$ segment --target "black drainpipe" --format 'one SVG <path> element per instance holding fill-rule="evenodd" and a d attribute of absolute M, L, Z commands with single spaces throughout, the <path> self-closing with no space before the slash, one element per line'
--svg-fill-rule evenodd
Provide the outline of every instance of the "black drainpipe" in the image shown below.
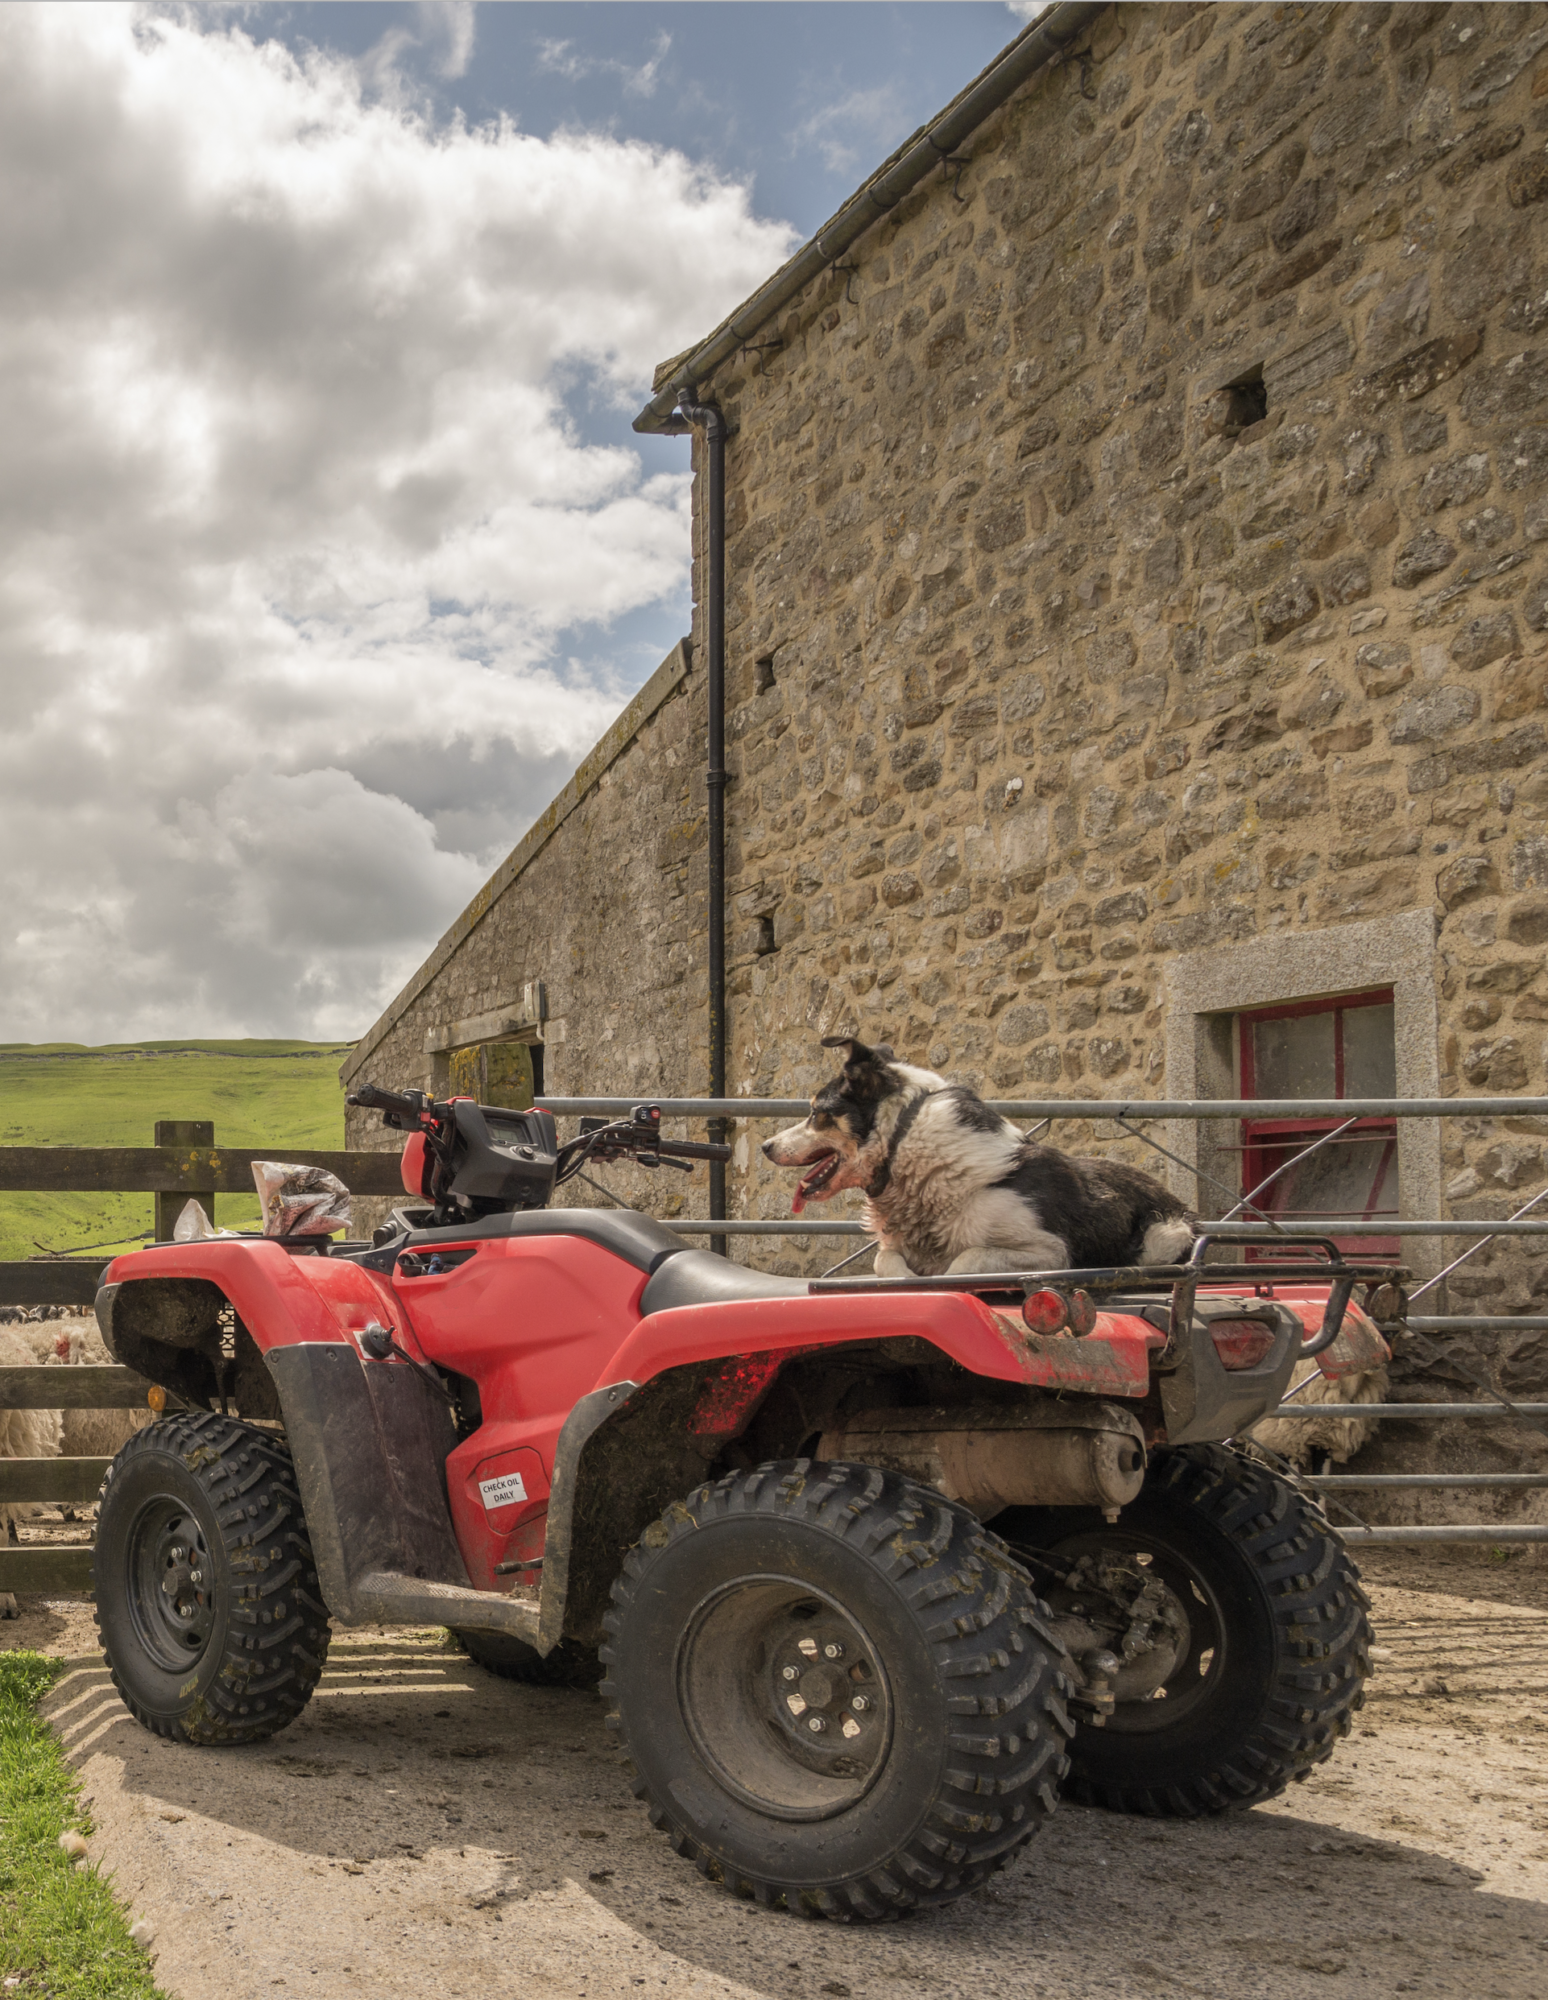
<path fill-rule="evenodd" d="M 707 803 L 708 837 L 708 990 L 709 1096 L 722 1100 L 726 1095 L 725 859 L 724 796 L 727 779 L 724 749 L 725 630 L 725 518 L 724 477 L 725 419 L 718 407 L 685 398 L 678 403 L 685 420 L 704 434 L 708 454 L 707 575 L 705 582 L 705 628 L 708 688 Z M 726 1216 L 726 1164 L 716 1161 L 710 1165 L 709 1219 L 722 1221 Z M 710 1140 L 723 1142 L 727 1121 L 717 1118 L 709 1122 Z M 709 1239 L 712 1252 L 727 1255 L 727 1237 L 717 1234 Z"/>

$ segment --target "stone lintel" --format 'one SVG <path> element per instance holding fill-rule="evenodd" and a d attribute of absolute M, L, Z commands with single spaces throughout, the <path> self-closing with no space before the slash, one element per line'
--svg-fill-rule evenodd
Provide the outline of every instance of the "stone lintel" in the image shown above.
<path fill-rule="evenodd" d="M 508 1010 L 497 1010 L 428 1030 L 425 1037 L 425 1051 L 431 1054 L 504 1041 L 513 1041 L 534 1043 L 541 1039 L 541 1024 L 536 1021 L 526 1020 Z"/>

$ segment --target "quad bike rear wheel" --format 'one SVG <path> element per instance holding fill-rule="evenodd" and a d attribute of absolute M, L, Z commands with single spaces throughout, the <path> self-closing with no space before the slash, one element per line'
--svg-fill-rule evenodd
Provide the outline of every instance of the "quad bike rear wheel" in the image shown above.
<path fill-rule="evenodd" d="M 486 1670 L 502 1678 L 537 1686 L 565 1686 L 595 1688 L 600 1678 L 600 1667 L 594 1652 L 563 1639 L 546 1655 L 511 1635 L 479 1630 L 455 1629 L 452 1634 L 468 1657 Z"/>
<path fill-rule="evenodd" d="M 1351 1558 L 1312 1504 L 1266 1468 L 1223 1446 L 1204 1443 L 1155 1452 L 1143 1490 L 1112 1526 L 1091 1509 L 1014 1509 L 992 1523 L 1034 1572 L 1062 1634 L 1083 1621 L 1122 1666 L 1110 1682 L 1115 1704 L 1103 1727 L 1084 1722 L 1076 1731 L 1065 1792 L 1081 1802 L 1144 1815 L 1196 1816 L 1259 1803 L 1307 1776 L 1348 1732 L 1370 1669 L 1368 1601 Z"/>
<path fill-rule="evenodd" d="M 807 1916 L 875 1920 L 952 1901 L 983 1881 L 1037 1830 L 1055 1807 L 1069 1730 L 1059 1653 L 1025 1573 L 972 1515 L 931 1490 L 870 1468 L 796 1460 L 733 1475 L 701 1488 L 646 1529 L 614 1586 L 603 1653 L 610 1721 L 638 1794 L 679 1851 L 736 1893 Z"/>
<path fill-rule="evenodd" d="M 265 1739 L 284 1727 L 305 1707 L 321 1674 L 328 1648 L 329 1628 L 288 1447 L 273 1433 L 207 1411 L 164 1416 L 128 1440 L 109 1468 L 100 1503 L 93 1567 L 98 1632 L 114 1684 L 135 1718 L 159 1735 L 192 1744 L 235 1744 Z"/>

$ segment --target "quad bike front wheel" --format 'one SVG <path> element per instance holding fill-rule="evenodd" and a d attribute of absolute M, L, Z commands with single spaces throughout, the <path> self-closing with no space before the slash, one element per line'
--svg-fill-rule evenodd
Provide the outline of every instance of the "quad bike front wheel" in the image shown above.
<path fill-rule="evenodd" d="M 645 1531 L 614 1586 L 602 1655 L 610 1721 L 638 1793 L 679 1851 L 735 1892 L 807 1916 L 874 1920 L 952 1901 L 977 1885 L 1036 1832 L 1055 1806 L 1069 1732 L 1060 1659 L 1026 1575 L 968 1511 L 898 1476 L 863 1467 L 797 1460 L 733 1475 L 701 1488 Z"/>
<path fill-rule="evenodd" d="M 1370 1668 L 1368 1603 L 1352 1559 L 1312 1504 L 1266 1468 L 1221 1445 L 1201 1444 L 1155 1452 L 1144 1487 L 1112 1526 L 1092 1510 L 1015 1508 L 992 1524 L 1031 1569 L 1067 1644 L 1082 1629 L 1119 1669 L 1107 1678 L 1113 1706 L 1102 1727 L 1084 1722 L 1076 1731 L 1065 1794 L 1084 1803 L 1148 1815 L 1196 1816 L 1259 1803 L 1308 1775 L 1349 1731 Z"/>
<path fill-rule="evenodd" d="M 93 1564 L 98 1632 L 114 1684 L 135 1718 L 159 1735 L 192 1744 L 235 1744 L 268 1738 L 300 1714 L 320 1677 L 328 1648 L 329 1630 L 288 1447 L 273 1433 L 206 1411 L 164 1416 L 128 1440 L 109 1468 L 100 1504 Z"/>

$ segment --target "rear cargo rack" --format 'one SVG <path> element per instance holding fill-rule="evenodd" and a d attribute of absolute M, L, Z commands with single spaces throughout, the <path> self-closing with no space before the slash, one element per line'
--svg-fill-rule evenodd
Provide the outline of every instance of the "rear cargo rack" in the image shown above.
<path fill-rule="evenodd" d="M 1403 1287 L 1411 1275 L 1407 1267 L 1384 1262 L 1349 1262 L 1330 1238 L 1296 1238 L 1298 1248 L 1322 1251 L 1322 1259 L 1303 1256 L 1272 1261 L 1205 1264 L 1210 1247 L 1223 1240 L 1205 1231 L 1197 1238 L 1188 1263 L 1023 1271 L 987 1274 L 955 1273 L 936 1276 L 821 1278 L 809 1281 L 812 1295 L 933 1291 L 1027 1297 L 1037 1290 L 1074 1288 L 1102 1298 L 1115 1293 L 1165 1292 L 1170 1294 L 1170 1342 L 1178 1343 L 1190 1325 L 1198 1290 L 1217 1284 L 1329 1283 L 1330 1291 L 1321 1329 L 1299 1350 L 1303 1358 L 1319 1354 L 1336 1341 L 1356 1285 Z M 1228 1240 L 1232 1246 L 1283 1245 L 1283 1236 L 1271 1231 L 1240 1233 L 1234 1230 Z"/>

